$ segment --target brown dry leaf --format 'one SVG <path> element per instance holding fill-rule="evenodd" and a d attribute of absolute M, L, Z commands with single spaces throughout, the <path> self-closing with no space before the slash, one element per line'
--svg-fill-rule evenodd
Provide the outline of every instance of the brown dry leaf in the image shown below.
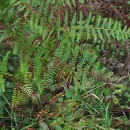
<path fill-rule="evenodd" d="M 29 128 L 26 130 L 38 130 L 35 128 Z"/>

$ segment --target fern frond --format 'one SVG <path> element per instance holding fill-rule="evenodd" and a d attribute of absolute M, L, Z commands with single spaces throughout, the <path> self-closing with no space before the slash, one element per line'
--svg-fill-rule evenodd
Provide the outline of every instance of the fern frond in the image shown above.
<path fill-rule="evenodd" d="M 12 107 L 14 108 L 20 105 L 25 102 L 26 98 L 26 96 L 22 93 L 21 92 L 19 89 L 18 90 L 16 86 L 13 91 L 12 100 Z"/>
<path fill-rule="evenodd" d="M 12 107 L 16 107 L 26 102 L 27 100 L 27 98 L 32 97 L 30 98 L 34 98 L 33 95 L 33 88 L 31 83 L 30 82 L 26 82 L 25 84 L 20 86 L 16 86 L 13 91 L 12 100 Z"/>
<path fill-rule="evenodd" d="M 20 87 L 24 94 L 28 96 L 28 97 L 32 97 L 33 91 L 33 87 L 31 83 L 29 82 L 25 82 L 25 84 L 21 86 Z"/>
<path fill-rule="evenodd" d="M 0 74 L 0 93 L 4 93 L 5 91 L 5 80 L 3 76 L 3 75 Z"/>
<path fill-rule="evenodd" d="M 82 21 L 82 25 L 80 21 L 82 14 L 81 12 L 79 21 L 76 20 L 76 13 L 73 17 L 71 27 L 68 27 L 69 31 L 68 32 L 68 36 L 72 38 L 73 40 L 76 39 L 78 41 L 84 37 L 82 36 L 86 36 L 88 40 L 89 39 L 93 39 L 95 41 L 93 42 L 98 42 L 98 40 L 102 40 L 100 41 L 105 42 L 107 37 L 110 41 L 111 38 L 117 39 L 115 40 L 121 41 L 128 40 L 130 36 L 130 28 L 126 27 L 123 29 L 122 30 L 122 26 L 121 22 L 117 21 L 115 21 L 110 18 L 108 20 L 105 18 L 100 17 L 102 16 L 95 17 L 91 15 L 91 12 L 85 21 Z M 64 28 L 60 28 L 63 29 L 61 30 L 65 32 L 65 30 Z"/>
<path fill-rule="evenodd" d="M 8 51 L 1 62 L 0 63 L 0 72 L 4 74 L 5 72 L 6 74 L 8 70 L 7 66 L 8 68 L 8 59 L 10 52 L 11 51 Z"/>

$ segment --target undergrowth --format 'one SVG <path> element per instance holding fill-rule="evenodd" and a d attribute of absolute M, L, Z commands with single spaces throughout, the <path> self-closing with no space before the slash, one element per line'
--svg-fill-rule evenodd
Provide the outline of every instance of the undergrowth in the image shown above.
<path fill-rule="evenodd" d="M 114 58 L 119 61 L 126 58 L 129 54 L 129 47 L 130 31 L 127 18 L 125 22 L 119 17 L 115 19 L 104 13 L 103 10 L 97 10 L 96 4 L 90 1 L 78 0 L 14 0 L 4 0 L 0 2 L 0 83 L 0 125 L 1 129 L 10 129 L 23 130 L 31 128 L 36 128 L 40 130 L 47 130 L 51 129 L 62 130 L 93 130 L 122 129 L 124 125 L 129 128 L 129 113 L 124 112 L 128 107 L 130 102 L 129 77 L 127 77 L 127 82 L 123 83 L 119 82 L 116 72 L 111 69 L 112 67 L 103 63 L 102 58 L 106 58 L 106 60 Z M 128 0 L 126 3 L 127 7 L 130 3 Z M 119 113 L 115 114 L 118 110 L 122 110 Z"/>

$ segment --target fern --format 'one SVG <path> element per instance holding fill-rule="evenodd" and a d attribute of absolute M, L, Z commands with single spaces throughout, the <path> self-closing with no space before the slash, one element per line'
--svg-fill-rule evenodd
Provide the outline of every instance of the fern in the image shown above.
<path fill-rule="evenodd" d="M 27 82 L 26 81 L 24 85 L 16 86 L 13 91 L 12 100 L 12 106 L 13 108 L 17 107 L 22 104 L 24 104 L 27 100 L 27 99 L 31 98 L 32 100 L 34 98 L 33 91 L 33 87 L 31 83 Z"/>
<path fill-rule="evenodd" d="M 130 28 L 126 26 L 124 28 L 120 21 L 116 21 L 111 18 L 104 18 L 99 15 L 95 15 L 90 11 L 89 15 L 86 17 L 82 11 L 77 11 L 82 5 L 86 3 L 84 0 L 77 0 L 79 1 L 71 0 L 29 0 L 25 1 L 21 0 L 9 0 L 8 11 L 6 8 L 3 12 L 0 8 L 0 15 L 2 20 L 6 23 L 7 27 L 0 35 L 0 42 L 2 45 L 8 36 L 13 44 L 13 54 L 18 56 L 20 65 L 15 69 L 12 82 L 17 85 L 13 88 L 12 107 L 17 107 L 26 103 L 34 106 L 32 117 L 33 117 L 38 113 L 39 117 L 48 122 L 49 117 L 50 126 L 54 129 L 59 127 L 64 130 L 79 129 L 102 129 L 106 121 L 98 122 L 98 118 L 104 118 L 103 111 L 105 107 L 100 107 L 106 105 L 101 103 L 105 95 L 111 91 L 107 87 L 107 80 L 113 81 L 108 75 L 108 71 L 100 62 L 98 58 L 99 56 L 99 46 L 95 46 L 98 44 L 114 43 L 115 41 L 124 42 L 130 39 Z M 7 68 L 8 64 L 8 57 L 10 53 L 9 51 L 0 63 L 0 92 L 6 92 L 6 81 L 9 80 L 5 75 L 9 73 Z M 64 90 L 66 93 L 65 97 L 59 96 L 58 92 L 64 93 Z M 14 19 L 9 18 L 10 10 L 12 11 L 11 16 Z M 96 116 L 94 121 L 92 115 Z M 8 3 L 4 2 L 4 7 Z M 3 16 L 7 13 L 8 17 Z M 85 117 L 88 112 L 88 118 Z M 105 90 L 101 91 L 104 86 Z M 11 22 L 11 26 L 9 26 L 9 22 Z M 29 102 L 31 98 L 32 104 Z"/>
<path fill-rule="evenodd" d="M 13 91 L 12 100 L 12 106 L 13 108 L 17 107 L 23 103 L 25 102 L 26 98 L 23 93 L 22 94 L 20 90 L 19 89 L 18 91 L 16 86 Z"/>
<path fill-rule="evenodd" d="M 6 54 L 0 63 L 0 90 L 1 92 L 5 92 L 5 80 L 4 75 L 8 73 L 8 67 L 7 69 L 8 65 L 8 59 L 10 52 L 10 51 L 6 53 Z"/>
<path fill-rule="evenodd" d="M 25 92 L 25 95 L 29 96 L 27 97 L 32 97 L 33 91 L 33 87 L 31 83 L 29 82 L 25 82 L 25 85 L 21 86 L 20 87 L 23 92 L 24 94 Z"/>
<path fill-rule="evenodd" d="M 0 93 L 6 92 L 5 91 L 5 80 L 3 76 L 4 75 L 0 75 Z"/>
<path fill-rule="evenodd" d="M 2 74 L 7 73 L 8 69 L 7 70 L 8 63 L 8 59 L 10 52 L 11 51 L 7 52 L 3 59 L 0 63 L 0 71 Z"/>
<path fill-rule="evenodd" d="M 42 73 L 41 73 L 43 69 L 43 63 L 41 59 L 42 59 L 41 53 L 42 54 L 40 51 L 40 50 L 35 54 L 34 65 L 34 78 L 33 79 L 35 83 L 38 87 L 39 92 L 42 93 L 44 88 L 42 81 Z"/>
<path fill-rule="evenodd" d="M 101 16 L 96 17 L 94 16 L 90 13 L 88 17 L 85 21 L 79 22 L 82 20 L 76 21 L 76 13 L 73 17 L 71 27 L 67 28 L 68 30 L 67 32 L 68 36 L 72 38 L 74 42 L 75 38 L 78 41 L 85 38 L 89 39 L 93 39 L 95 41 L 93 42 L 98 42 L 98 40 L 102 40 L 100 41 L 104 42 L 106 41 L 106 37 L 109 41 L 110 42 L 111 40 L 109 39 L 113 38 L 116 40 L 120 41 L 124 41 L 128 39 L 129 39 L 130 35 L 130 29 L 128 27 L 122 28 L 121 22 L 112 20 L 111 18 L 107 20 L 106 18 L 101 18 Z M 62 27 L 62 31 L 65 32 L 66 32 L 64 27 L 63 29 Z M 80 17 L 82 17 L 82 13 L 81 12 Z"/>

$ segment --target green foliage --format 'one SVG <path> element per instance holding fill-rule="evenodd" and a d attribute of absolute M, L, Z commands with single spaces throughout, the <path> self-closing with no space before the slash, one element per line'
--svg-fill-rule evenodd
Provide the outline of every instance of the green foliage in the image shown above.
<path fill-rule="evenodd" d="M 124 41 L 128 39 L 129 39 L 130 35 L 130 29 L 126 28 L 128 27 L 126 25 L 122 30 L 122 27 L 121 22 L 115 21 L 110 18 L 101 18 L 101 16 L 100 15 L 95 17 L 96 16 L 92 16 L 91 12 L 88 17 L 87 17 L 85 21 L 82 20 L 82 14 L 81 12 L 79 17 L 80 17 L 79 21 L 76 22 L 76 15 L 73 16 L 71 27 L 69 28 L 68 29 L 69 34 L 68 35 L 73 39 L 77 38 L 75 39 L 78 41 L 82 39 L 92 39 L 95 41 L 93 42 L 98 42 L 98 40 L 102 40 L 100 41 L 105 42 L 107 39 L 109 43 L 110 42 L 113 37 L 114 39 L 120 41 Z"/>
<path fill-rule="evenodd" d="M 0 63 L 0 93 L 3 92 L 1 93 L 5 92 L 5 80 L 4 75 L 7 73 L 8 69 L 7 71 L 8 57 L 10 52 L 11 51 L 7 52 L 6 56 L 4 57 Z"/>
<path fill-rule="evenodd" d="M 38 121 L 43 120 L 45 121 L 47 125 L 53 129 L 60 130 L 60 129 L 67 130 L 92 129 L 109 129 L 112 125 L 112 116 L 109 110 L 115 105 L 120 104 L 117 95 L 121 95 L 127 89 L 121 84 L 116 85 L 118 88 L 112 92 L 108 85 L 114 83 L 113 79 L 114 75 L 109 72 L 107 68 L 100 61 L 100 49 L 99 45 L 104 46 L 110 43 L 114 45 L 116 41 L 121 42 L 125 42 L 129 40 L 130 36 L 130 28 L 122 25 L 121 21 L 114 20 L 111 18 L 105 18 L 98 14 L 93 13 L 93 10 L 88 13 L 87 18 L 82 11 L 76 11 L 77 3 L 75 0 L 29 0 L 10 0 L 6 2 L 3 1 L 0 11 L 1 19 L 6 26 L 6 29 L 0 32 L 0 42 L 3 46 L 5 42 L 14 43 L 11 45 L 12 49 L 5 54 L 1 53 L 3 57 L 0 63 L 0 94 L 5 94 L 5 96 L 9 101 L 8 105 L 10 106 L 8 109 L 15 113 L 16 112 L 20 122 L 23 122 L 28 125 L 27 127 L 20 124 L 18 126 L 16 121 L 11 122 L 16 125 L 18 129 L 23 129 L 22 127 L 28 128 L 29 124 L 24 122 L 24 118 L 33 124 Z M 0 105 L 0 115 L 4 116 L 4 105 Z M 109 98 L 111 94 L 115 95 L 114 101 L 110 103 Z M 79 5 L 85 4 L 85 0 L 78 0 Z M 9 57 L 13 59 L 14 55 L 17 57 L 17 61 L 10 61 Z M 11 95 L 11 100 L 6 97 L 8 93 Z M 7 7 L 3 12 L 2 10 L 6 5 Z M 6 84 L 11 82 L 13 86 Z M 7 16 L 5 19 L 5 12 Z M 3 103 L 3 99 L 0 99 Z M 21 109 L 27 109 L 25 111 Z"/>

